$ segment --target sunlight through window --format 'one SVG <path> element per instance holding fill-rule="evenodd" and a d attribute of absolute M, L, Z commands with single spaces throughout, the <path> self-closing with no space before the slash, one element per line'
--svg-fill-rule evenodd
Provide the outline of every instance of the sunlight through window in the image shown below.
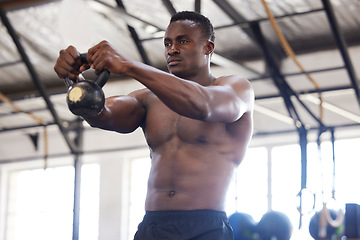
<path fill-rule="evenodd" d="M 145 213 L 145 201 L 147 190 L 147 183 L 150 170 L 151 166 L 151 162 L 149 158 L 138 158 L 131 161 L 130 189 L 129 218 L 129 240 L 132 240 L 139 224 L 142 220 Z"/>
<path fill-rule="evenodd" d="M 251 215 L 257 222 L 267 210 L 267 152 L 266 148 L 251 148 L 248 149 L 245 157 L 239 166 L 231 184 L 228 191 L 226 203 L 226 213 L 229 215 L 237 211 L 246 213 Z"/>
<path fill-rule="evenodd" d="M 74 172 L 73 167 L 59 167 L 53 168 L 21 171 L 12 173 L 10 179 L 10 189 L 7 222 L 7 229 L 6 240 L 16 240 L 31 239 L 44 240 L 51 239 L 55 240 L 72 239 L 72 231 Z"/>
<path fill-rule="evenodd" d="M 27 239 L 46 240 L 50 239 L 57 240 L 72 239 L 73 223 L 74 181 L 74 169 L 71 165 L 63 167 L 49 168 L 45 170 L 41 169 L 17 171 L 10 172 L 9 183 L 9 191 L 6 232 L 5 237 L 6 240 L 22 240 Z M 99 190 L 100 170 L 98 164 L 87 164 L 82 167 L 81 199 L 79 239 L 94 240 L 98 239 L 99 201 Z"/>

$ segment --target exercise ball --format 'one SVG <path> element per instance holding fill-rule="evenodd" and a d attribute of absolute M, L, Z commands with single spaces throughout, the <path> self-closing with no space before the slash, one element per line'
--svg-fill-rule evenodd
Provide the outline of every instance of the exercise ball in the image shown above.
<path fill-rule="evenodd" d="M 292 232 L 293 228 L 290 220 L 287 216 L 287 215 L 281 212 L 275 211 L 270 211 L 266 213 L 265 213 L 257 225 L 257 230 L 260 236 L 260 240 L 274 240 L 272 239 L 281 240 L 289 240 L 292 234 Z"/>
<path fill-rule="evenodd" d="M 309 232 L 311 236 L 315 239 L 320 239 L 319 234 L 320 216 L 320 212 L 316 212 L 311 218 L 310 220 L 309 227 Z M 344 228 L 343 224 L 336 228 L 331 226 L 332 225 L 327 224 L 326 229 L 326 239 L 331 239 L 333 235 L 338 236 L 340 236 L 342 233 L 344 229 Z M 329 210 L 331 218 L 334 220 L 336 219 L 338 215 L 338 211 L 331 209 Z"/>
<path fill-rule="evenodd" d="M 236 212 L 229 216 L 229 222 L 232 228 L 233 228 L 234 236 L 234 240 L 250 240 L 254 239 L 254 235 L 256 234 L 256 223 L 252 217 L 251 215 L 244 213 L 238 212 Z"/>

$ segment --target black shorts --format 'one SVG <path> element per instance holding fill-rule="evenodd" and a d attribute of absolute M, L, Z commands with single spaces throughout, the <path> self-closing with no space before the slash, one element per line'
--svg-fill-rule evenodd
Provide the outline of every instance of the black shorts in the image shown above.
<path fill-rule="evenodd" d="M 134 240 L 233 240 L 233 232 L 225 212 L 210 210 L 192 210 L 182 211 L 147 211 L 143 220 L 139 225 L 137 233 L 135 235 Z"/>

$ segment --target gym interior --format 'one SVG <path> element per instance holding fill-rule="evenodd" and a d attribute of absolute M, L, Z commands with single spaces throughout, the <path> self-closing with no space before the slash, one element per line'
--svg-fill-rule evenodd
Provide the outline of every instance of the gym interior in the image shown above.
<path fill-rule="evenodd" d="M 239 74 L 250 80 L 255 92 L 254 133 L 245 157 L 235 173 L 227 194 L 225 209 L 234 230 L 234 239 L 286 239 L 296 240 L 319 239 L 360 239 L 360 159 L 359 155 L 360 139 L 360 2 L 356 0 L 169 0 L 0 0 L 0 240 L 43 240 L 47 239 L 100 240 L 131 240 L 143 216 L 147 177 L 150 169 L 149 151 L 140 128 L 131 134 L 121 134 L 92 128 L 81 119 L 70 112 L 66 103 L 67 86 L 57 76 L 53 69 L 60 50 L 71 44 L 83 52 L 101 40 L 107 40 L 127 56 L 163 70 L 166 66 L 163 51 L 163 35 L 172 13 L 187 10 L 194 10 L 203 14 L 211 20 L 215 28 L 216 46 L 212 59 L 211 69 L 214 76 Z M 144 86 L 126 76 L 111 76 L 103 88 L 106 96 L 125 94 Z M 83 73 L 88 80 L 97 78 L 92 69 Z"/>

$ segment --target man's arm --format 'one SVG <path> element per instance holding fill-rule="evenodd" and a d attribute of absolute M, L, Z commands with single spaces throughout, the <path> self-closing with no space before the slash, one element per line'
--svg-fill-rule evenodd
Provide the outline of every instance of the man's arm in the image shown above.
<path fill-rule="evenodd" d="M 251 111 L 253 107 L 254 95 L 252 87 L 249 81 L 238 76 L 232 76 L 222 77 L 215 80 L 214 85 L 208 86 L 203 86 L 195 82 L 179 78 L 175 76 L 140 63 L 131 64 L 132 68 L 127 74 L 133 77 L 143 84 L 162 100 L 169 108 L 181 115 L 195 119 L 210 122 L 225 122 L 230 123 L 236 121 L 246 112 Z"/>
<path fill-rule="evenodd" d="M 145 115 L 145 109 L 140 99 L 147 92 L 138 90 L 126 96 L 121 96 L 111 97 L 106 99 L 104 108 L 98 116 L 94 117 L 83 117 L 91 126 L 123 133 L 128 133 L 133 131 L 143 124 L 143 119 Z M 90 66 L 87 64 L 82 64 L 80 57 L 80 53 L 72 46 L 70 46 L 66 49 L 60 51 L 59 56 L 55 65 L 54 69 L 60 78 L 64 79 L 67 77 L 80 80 L 79 74 Z"/>
<path fill-rule="evenodd" d="M 92 127 L 96 127 L 107 130 L 116 131 L 122 133 L 128 133 L 132 132 L 142 125 L 144 120 L 145 112 L 146 112 L 144 107 L 137 97 L 145 91 L 141 90 L 132 93 L 128 95 L 116 96 L 106 98 L 104 108 L 98 116 L 94 117 L 83 117 Z"/>
<path fill-rule="evenodd" d="M 89 50 L 88 60 L 99 74 L 103 69 L 107 69 L 113 73 L 120 74 L 124 73 L 136 79 L 144 85 L 150 90 L 166 105 L 171 109 L 179 114 L 187 117 L 204 121 L 213 122 L 221 121 L 229 123 L 237 120 L 246 112 L 251 111 L 253 107 L 254 95 L 251 85 L 246 79 L 236 76 L 223 77 L 216 80 L 214 85 L 210 86 L 203 86 L 195 82 L 179 78 L 173 75 L 136 61 L 124 57 L 118 52 L 107 42 L 102 42 Z"/>

